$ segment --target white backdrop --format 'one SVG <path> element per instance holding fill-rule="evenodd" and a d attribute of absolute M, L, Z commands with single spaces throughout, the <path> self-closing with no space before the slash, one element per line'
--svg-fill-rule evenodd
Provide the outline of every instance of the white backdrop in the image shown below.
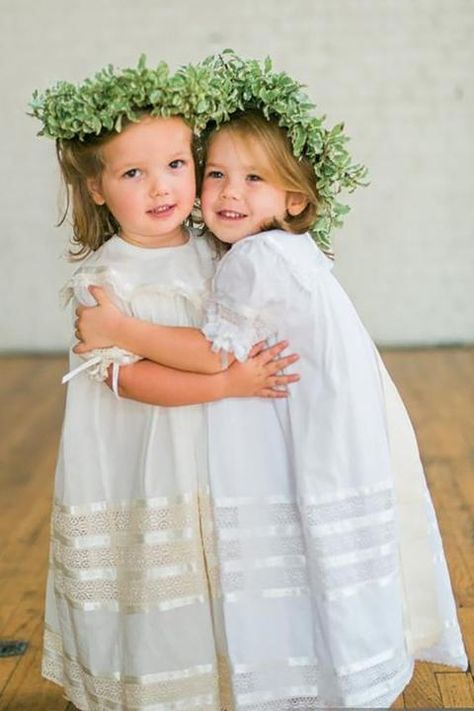
<path fill-rule="evenodd" d="M 292 0 L 286 4 L 270 0 L 215 0 L 163 2 L 159 0 L 39 0 L 0 0 L 0 44 L 2 169 L 0 176 L 2 247 L 2 278 L 0 282 L 0 351 L 62 351 L 68 343 L 68 316 L 60 310 L 57 293 L 72 269 L 63 258 L 69 229 L 56 229 L 58 184 L 53 142 L 35 137 L 39 124 L 24 113 L 34 88 L 43 89 L 59 79 L 78 81 L 109 62 L 121 67 L 135 64 L 141 52 L 146 52 L 150 66 L 164 58 L 173 68 L 229 46 L 246 56 L 273 56 L 275 65 L 302 80 L 330 124 L 344 119 L 354 157 L 370 166 L 371 187 L 356 192 L 349 202 L 354 206 L 336 240 L 337 274 L 354 301 L 371 334 L 379 344 L 426 344 L 474 341 L 473 245 L 474 161 L 473 120 L 474 0 Z"/>

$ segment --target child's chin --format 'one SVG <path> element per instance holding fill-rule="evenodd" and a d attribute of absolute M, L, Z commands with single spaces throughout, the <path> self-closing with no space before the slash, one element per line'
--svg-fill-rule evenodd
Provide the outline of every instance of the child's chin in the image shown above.
<path fill-rule="evenodd" d="M 225 230 L 211 230 L 212 232 L 217 239 L 222 242 L 226 244 L 232 244 L 241 239 L 240 235 L 234 233 L 230 233 Z"/>
<path fill-rule="evenodd" d="M 220 235 L 222 236 L 217 235 L 218 239 L 222 242 L 228 244 L 234 244 L 250 235 L 246 234 L 237 235 L 233 234 L 235 235 Z"/>

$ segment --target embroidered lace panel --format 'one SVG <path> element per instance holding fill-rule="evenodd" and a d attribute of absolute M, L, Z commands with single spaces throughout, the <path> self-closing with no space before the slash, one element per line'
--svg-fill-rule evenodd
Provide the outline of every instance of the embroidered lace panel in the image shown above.
<path fill-rule="evenodd" d="M 96 675 L 75 659 L 64 653 L 59 635 L 46 627 L 44 639 L 43 676 L 65 687 L 68 696 L 80 709 L 101 708 L 119 709 L 128 708 L 144 709 L 163 703 L 177 704 L 176 708 L 189 709 L 231 711 L 238 709 L 253 711 L 311 711 L 317 708 L 333 708 L 338 701 L 343 705 L 350 703 L 367 705 L 392 700 L 403 686 L 410 671 L 410 665 L 403 652 L 388 650 L 383 660 L 371 659 L 360 662 L 357 669 L 343 670 L 335 674 L 329 673 L 313 659 L 305 658 L 275 659 L 259 666 L 239 665 L 233 668 L 226 657 L 219 657 L 217 667 L 211 664 L 136 677 L 123 676 L 118 671 L 107 675 Z"/>
<path fill-rule="evenodd" d="M 318 504 L 311 499 L 298 503 L 273 496 L 266 499 L 228 499 L 211 502 L 206 495 L 182 497 L 173 501 L 163 499 L 112 506 L 100 502 L 83 507 L 56 506 L 53 519 L 52 563 L 57 590 L 72 604 L 87 610 L 112 604 L 132 610 L 154 605 L 170 607 L 208 596 L 208 583 L 213 596 L 237 600 L 240 593 L 266 595 L 308 595 L 309 570 L 316 571 L 319 589 L 323 592 L 351 591 L 356 584 L 379 580 L 398 571 L 395 541 L 396 532 L 391 489 L 377 491 L 356 493 Z M 95 677 L 91 672 L 62 653 L 59 637 L 53 633 L 45 636 L 44 676 L 66 686 L 67 693 L 79 708 L 87 709 L 103 702 L 103 708 L 120 709 L 116 698 L 130 698 L 130 708 L 144 708 L 164 699 L 186 699 L 183 708 L 218 711 L 217 697 L 221 693 L 221 711 L 306 711 L 338 705 L 388 706 L 407 682 L 412 668 L 404 650 L 390 650 L 385 654 L 334 670 L 325 669 L 328 660 L 278 660 L 263 667 L 230 668 L 226 659 L 220 660 L 219 672 L 193 672 L 185 682 L 162 678 L 145 684 L 126 679 Z M 455 619 L 444 634 L 452 649 L 460 636 Z"/>
<path fill-rule="evenodd" d="M 198 496 L 187 496 L 180 500 L 139 502 L 120 505 L 107 505 L 100 501 L 87 507 L 68 507 L 57 505 L 53 509 L 52 526 L 51 563 L 56 593 L 65 597 L 74 606 L 84 609 L 119 608 L 129 612 L 155 606 L 165 609 L 190 604 L 208 597 L 208 584 L 205 569 Z"/>
<path fill-rule="evenodd" d="M 265 500 L 237 501 L 236 506 L 229 500 L 215 502 L 214 517 L 220 566 L 218 583 L 221 594 L 225 595 L 243 591 L 266 594 L 271 590 L 290 595 L 309 593 L 309 577 L 316 575 L 320 594 L 337 590 L 349 590 L 360 584 L 383 579 L 398 573 L 398 553 L 392 491 L 388 490 L 352 495 L 341 500 L 316 504 L 311 500 L 301 502 L 283 501 L 269 503 Z"/>
<path fill-rule="evenodd" d="M 78 302 L 87 306 L 94 306 L 96 302 L 87 289 L 92 285 L 98 285 L 105 289 L 119 301 L 122 308 L 126 313 L 130 314 L 129 303 L 144 295 L 171 299 L 180 298 L 186 300 L 198 310 L 201 316 L 203 301 L 209 291 L 210 285 L 207 279 L 199 286 L 191 287 L 182 280 L 176 280 L 172 283 L 163 285 L 157 284 L 133 285 L 124 279 L 124 275 L 119 273 L 113 267 L 103 266 L 82 267 L 81 271 L 76 272 L 63 287 L 60 293 L 61 301 L 65 306 L 74 296 Z"/>
<path fill-rule="evenodd" d="M 265 668 L 251 667 L 243 672 L 234 671 L 232 678 L 236 708 L 248 711 L 312 711 L 316 708 L 332 708 L 350 705 L 356 706 L 363 705 L 373 706 L 375 701 L 392 701 L 405 684 L 407 675 L 411 673 L 411 664 L 403 650 L 387 652 L 385 661 L 368 660 L 359 665 L 364 668 L 341 674 L 334 674 L 323 667 L 324 659 L 320 665 L 315 660 L 299 659 L 269 661 Z"/>
<path fill-rule="evenodd" d="M 179 709 L 194 709 L 214 711 L 218 708 L 218 680 L 215 666 L 210 664 L 188 669 L 177 670 L 135 678 L 121 676 L 118 672 L 110 676 L 96 675 L 74 659 L 63 653 L 60 637 L 47 627 L 44 637 L 44 651 L 42 671 L 44 677 L 64 687 L 70 700 L 81 709 L 103 708 L 112 709 L 143 709 L 164 703 L 180 703 Z"/>

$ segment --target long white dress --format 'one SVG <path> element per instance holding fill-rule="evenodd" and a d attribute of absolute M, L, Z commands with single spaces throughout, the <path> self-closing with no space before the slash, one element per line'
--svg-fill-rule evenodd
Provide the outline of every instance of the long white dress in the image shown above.
<path fill-rule="evenodd" d="M 206 541 L 209 537 L 207 489 L 206 430 L 203 405 L 164 408 L 118 399 L 105 385 L 91 378 L 89 372 L 80 372 L 69 382 L 63 429 L 57 467 L 52 521 L 50 570 L 48 575 L 43 665 L 43 676 L 63 686 L 67 696 L 80 710 L 123 709 L 218 711 L 220 707 L 216 653 L 206 565 Z M 203 304 L 215 267 L 207 240 L 192 235 L 184 246 L 151 250 L 134 246 L 115 236 L 83 262 L 68 286 L 78 301 L 87 300 L 87 284 L 103 284 L 125 311 L 141 318 L 171 325 L 197 326 L 202 322 Z M 99 365 L 109 362 L 109 351 L 99 352 Z M 71 367 L 82 362 L 72 354 Z"/>
<path fill-rule="evenodd" d="M 208 405 L 210 486 L 215 520 L 216 550 L 213 574 L 216 599 L 220 600 L 228 670 L 229 708 L 248 711 L 309 711 L 316 708 L 389 706 L 411 678 L 414 657 L 466 668 L 466 660 L 444 555 L 411 424 L 399 396 L 353 306 L 331 272 L 331 262 L 317 249 L 309 235 L 292 235 L 276 230 L 246 238 L 235 244 L 218 266 L 203 331 L 221 353 L 231 352 L 244 361 L 256 340 L 286 338 L 301 357 L 296 366 L 302 380 L 290 388 L 289 400 L 226 400 Z"/>

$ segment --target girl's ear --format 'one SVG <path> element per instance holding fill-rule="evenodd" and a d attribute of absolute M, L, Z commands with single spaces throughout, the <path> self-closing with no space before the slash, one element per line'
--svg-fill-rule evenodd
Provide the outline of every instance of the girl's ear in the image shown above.
<path fill-rule="evenodd" d="M 301 214 L 308 204 L 308 200 L 304 194 L 299 192 L 287 191 L 286 204 L 287 211 L 290 216 L 295 217 L 300 214 Z"/>
<path fill-rule="evenodd" d="M 101 190 L 99 181 L 94 178 L 87 178 L 86 181 L 88 190 L 94 203 L 98 205 L 105 205 L 105 198 L 104 198 Z"/>

